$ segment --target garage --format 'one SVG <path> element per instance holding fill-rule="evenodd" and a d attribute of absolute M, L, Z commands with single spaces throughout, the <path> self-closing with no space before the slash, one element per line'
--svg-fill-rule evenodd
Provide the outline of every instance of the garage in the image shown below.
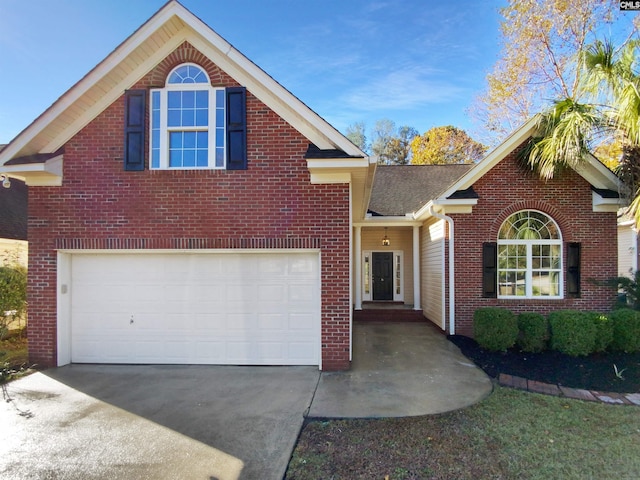
<path fill-rule="evenodd" d="M 66 357 L 76 363 L 279 365 L 319 365 L 320 335 L 320 289 L 319 252 L 258 253 L 250 252 L 113 253 L 101 251 L 93 253 L 68 253 L 59 255 L 59 315 L 67 320 L 59 323 L 59 361 L 64 362 Z"/>

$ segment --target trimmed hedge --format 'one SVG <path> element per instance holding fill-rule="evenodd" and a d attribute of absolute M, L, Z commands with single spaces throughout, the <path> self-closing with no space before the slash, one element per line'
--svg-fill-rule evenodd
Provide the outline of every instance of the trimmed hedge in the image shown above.
<path fill-rule="evenodd" d="M 550 345 L 552 349 L 565 353 L 572 356 L 584 356 L 593 353 L 596 345 L 597 326 L 592 317 L 585 312 L 573 310 L 561 310 L 550 313 L 548 318 L 551 332 L 551 340 Z"/>
<path fill-rule="evenodd" d="M 611 350 L 631 353 L 640 351 L 640 312 L 635 310 L 627 309 L 620 309 L 612 312 L 610 318 L 613 325 L 613 339 L 610 346 Z"/>
<path fill-rule="evenodd" d="M 594 348 L 594 352 L 603 352 L 607 350 L 612 342 L 614 336 L 613 323 L 607 315 L 597 312 L 585 312 L 592 320 L 596 326 L 596 334 Z"/>
<path fill-rule="evenodd" d="M 479 309 L 474 312 L 474 338 L 482 348 L 491 351 L 505 351 L 509 348 L 515 345 L 518 335 L 518 324 L 515 315 L 507 309 L 495 307 L 485 307 Z"/>
<path fill-rule="evenodd" d="M 549 336 L 549 327 L 547 318 L 538 313 L 525 313 L 518 314 L 517 321 L 519 332 L 517 343 L 521 350 L 528 352 L 540 352 L 546 349 Z"/>

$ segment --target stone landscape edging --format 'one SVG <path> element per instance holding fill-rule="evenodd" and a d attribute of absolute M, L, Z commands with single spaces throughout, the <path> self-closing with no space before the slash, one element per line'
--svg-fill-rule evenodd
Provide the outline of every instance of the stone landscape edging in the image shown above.
<path fill-rule="evenodd" d="M 582 389 L 577 389 L 535 381 L 520 377 L 501 373 L 498 377 L 498 383 L 502 386 L 508 387 L 531 392 L 587 401 L 621 405 L 631 405 L 640 406 L 640 393 L 622 393 L 604 392 Z"/>

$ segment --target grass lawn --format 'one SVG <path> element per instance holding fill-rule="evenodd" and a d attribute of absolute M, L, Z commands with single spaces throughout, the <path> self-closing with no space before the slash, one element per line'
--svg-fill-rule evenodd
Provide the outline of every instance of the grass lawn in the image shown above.
<path fill-rule="evenodd" d="M 495 391 L 483 402 L 467 409 L 440 415 L 397 419 L 314 421 L 304 427 L 288 468 L 286 479 L 557 479 L 640 479 L 640 408 L 635 406 L 616 406 L 535 394 L 499 387 Z"/>

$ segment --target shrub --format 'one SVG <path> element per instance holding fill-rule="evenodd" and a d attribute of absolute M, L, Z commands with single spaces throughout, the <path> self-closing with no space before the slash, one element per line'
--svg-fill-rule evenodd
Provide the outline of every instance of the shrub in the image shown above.
<path fill-rule="evenodd" d="M 514 345 L 517 339 L 518 333 L 517 319 L 513 313 L 506 309 L 494 307 L 486 307 L 478 309 L 474 313 L 474 338 L 482 348 L 492 351 L 505 351 Z"/>
<path fill-rule="evenodd" d="M 553 349 L 572 356 L 581 356 L 588 355 L 594 352 L 597 330 L 596 324 L 590 316 L 584 312 L 572 310 L 561 310 L 550 313 L 548 318 L 551 332 L 551 348 Z"/>
<path fill-rule="evenodd" d="M 538 313 L 520 313 L 517 318 L 519 333 L 517 341 L 518 346 L 525 352 L 539 352 L 545 350 L 549 336 L 549 330 L 547 318 Z"/>
<path fill-rule="evenodd" d="M 9 322 L 15 318 L 19 318 L 25 313 L 26 305 L 27 270 L 23 266 L 17 265 L 11 266 L 0 266 L 0 339 L 7 333 Z M 8 316 L 6 312 L 12 312 Z"/>
<path fill-rule="evenodd" d="M 612 342 L 614 334 L 613 329 L 613 323 L 608 316 L 597 312 L 588 312 L 585 314 L 589 316 L 596 326 L 596 334 L 594 348 L 594 352 L 604 352 Z"/>
<path fill-rule="evenodd" d="M 631 353 L 640 351 L 640 312 L 628 309 L 620 309 L 612 312 L 610 318 L 613 325 L 613 339 L 610 346 L 611 350 Z"/>

